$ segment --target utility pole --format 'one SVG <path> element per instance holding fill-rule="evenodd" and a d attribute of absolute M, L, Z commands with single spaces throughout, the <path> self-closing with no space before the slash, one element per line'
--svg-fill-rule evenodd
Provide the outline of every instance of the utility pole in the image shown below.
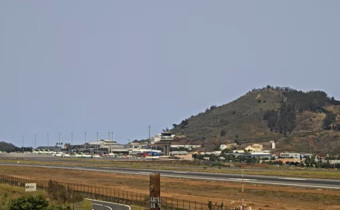
<path fill-rule="evenodd" d="M 242 210 L 244 210 L 244 171 L 242 168 L 242 199 L 241 203 L 242 207 Z"/>

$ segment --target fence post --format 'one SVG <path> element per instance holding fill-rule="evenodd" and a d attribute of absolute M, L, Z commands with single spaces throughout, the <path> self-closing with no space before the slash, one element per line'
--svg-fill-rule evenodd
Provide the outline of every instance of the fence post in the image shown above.
<path fill-rule="evenodd" d="M 208 209 L 211 210 L 212 210 L 212 201 L 209 201 L 208 204 Z"/>

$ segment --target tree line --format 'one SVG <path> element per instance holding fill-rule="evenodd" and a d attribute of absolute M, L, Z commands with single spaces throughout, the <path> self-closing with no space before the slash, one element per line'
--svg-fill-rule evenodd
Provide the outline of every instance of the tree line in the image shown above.
<path fill-rule="evenodd" d="M 30 151 L 30 152 L 32 151 L 32 147 L 18 147 L 10 143 L 5 142 L 1 141 L 0 144 L 0 151 L 7 152 L 17 152 Z"/>
<path fill-rule="evenodd" d="M 323 122 L 323 128 L 327 130 L 332 129 L 337 129 L 337 126 L 333 126 L 336 121 L 336 114 L 326 110 L 323 107 L 328 104 L 335 105 L 340 105 L 340 101 L 335 100 L 333 97 L 329 98 L 325 92 L 321 91 L 313 91 L 305 92 L 299 91 L 289 88 L 274 88 L 282 91 L 284 97 L 281 102 L 281 106 L 279 110 L 269 110 L 264 113 L 263 119 L 267 121 L 267 124 L 271 131 L 286 135 L 291 133 L 295 129 L 296 125 L 296 113 L 306 111 L 321 112 L 325 112 L 326 116 Z M 268 89 L 273 87 L 267 87 Z"/>

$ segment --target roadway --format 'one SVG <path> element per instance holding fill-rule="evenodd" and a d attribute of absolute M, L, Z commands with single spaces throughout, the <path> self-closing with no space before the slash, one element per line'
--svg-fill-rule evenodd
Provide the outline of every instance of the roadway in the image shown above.
<path fill-rule="evenodd" d="M 121 168 L 105 167 L 85 167 L 63 166 L 40 165 L 34 164 L 24 164 L 4 163 L 0 163 L 0 165 L 9 165 L 23 167 L 34 167 L 51 168 L 55 168 L 71 170 L 94 171 L 99 172 L 129 174 L 138 175 L 142 175 L 147 176 L 152 173 L 160 173 L 164 177 L 181 178 L 188 179 L 205 180 L 227 182 L 242 182 L 242 174 L 230 174 L 214 173 L 196 172 L 176 171 L 160 170 L 138 169 Z M 315 179 L 305 178 L 287 177 L 273 176 L 251 175 L 243 175 L 243 182 L 247 183 L 260 184 L 278 185 L 298 187 L 304 187 L 324 189 L 333 189 L 340 190 L 340 180 L 324 179 Z"/>
<path fill-rule="evenodd" d="M 88 199 L 86 200 L 90 200 L 92 204 L 92 210 L 131 210 L 131 208 L 127 205 L 115 203 L 103 201 Z"/>

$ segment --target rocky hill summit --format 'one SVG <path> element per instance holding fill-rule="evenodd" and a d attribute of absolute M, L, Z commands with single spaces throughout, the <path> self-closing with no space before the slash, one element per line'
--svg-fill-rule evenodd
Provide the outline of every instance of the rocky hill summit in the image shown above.
<path fill-rule="evenodd" d="M 178 124 L 173 124 L 171 131 L 180 139 L 184 139 L 201 142 L 204 148 L 208 150 L 213 150 L 223 143 L 236 143 L 241 146 L 246 144 L 255 143 L 265 143 L 271 141 L 275 141 L 280 151 L 314 152 L 323 153 L 335 153 L 340 151 L 340 102 L 329 96 L 324 91 L 311 91 L 305 92 L 287 88 L 267 86 L 261 89 L 254 89 L 243 96 L 230 103 L 220 106 L 212 106 L 196 116 L 192 116 L 184 120 Z"/>

